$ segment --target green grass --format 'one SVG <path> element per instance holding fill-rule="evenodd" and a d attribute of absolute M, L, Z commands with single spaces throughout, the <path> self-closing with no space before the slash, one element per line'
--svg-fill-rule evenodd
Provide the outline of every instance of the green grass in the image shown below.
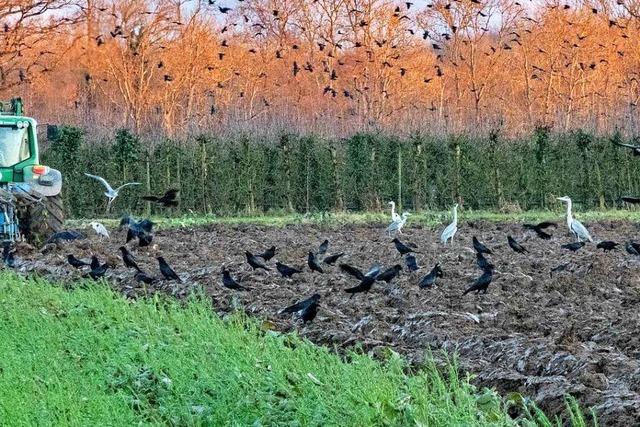
<path fill-rule="evenodd" d="M 23 279 L 11 273 L 1 272 L 0 278 L 0 421 L 5 425 L 101 425 L 120 426 L 143 425 L 285 425 L 289 426 L 410 425 L 433 426 L 510 425 L 553 425 L 548 419 L 517 394 L 509 403 L 524 405 L 531 414 L 515 422 L 506 415 L 507 402 L 488 390 L 479 391 L 458 375 L 453 365 L 441 374 L 431 363 L 419 372 L 410 373 L 400 357 L 390 351 L 385 362 L 375 361 L 365 355 L 351 353 L 344 359 L 325 348 L 315 346 L 297 337 L 263 330 L 258 323 L 237 315 L 221 320 L 204 301 L 196 299 L 184 304 L 162 299 L 128 301 L 103 286 L 91 285 L 70 291 L 33 279 Z M 585 425 L 579 408 L 569 405 L 576 426 Z"/>
<path fill-rule="evenodd" d="M 247 224 L 278 227 L 289 225 L 301 225 L 336 226 L 347 224 L 363 225 L 368 224 L 389 224 L 389 213 L 330 213 L 291 214 L 279 213 L 261 215 L 211 216 L 151 217 L 161 228 L 191 227 L 213 224 L 219 224 L 238 225 Z M 555 211 L 530 211 L 514 213 L 502 213 L 491 211 L 459 211 L 459 222 L 481 220 L 493 222 L 536 222 L 550 220 L 561 222 L 564 218 L 565 212 L 562 208 Z M 574 215 L 585 223 L 604 220 L 624 220 L 640 222 L 640 210 L 605 210 L 585 212 L 574 211 Z M 437 227 L 451 221 L 451 212 L 423 211 L 416 213 L 409 217 L 407 226 L 419 224 L 429 227 Z M 66 221 L 69 227 L 87 227 L 89 222 L 95 219 L 78 219 Z M 104 218 L 98 220 L 108 226 L 113 227 L 118 225 L 120 219 Z"/>

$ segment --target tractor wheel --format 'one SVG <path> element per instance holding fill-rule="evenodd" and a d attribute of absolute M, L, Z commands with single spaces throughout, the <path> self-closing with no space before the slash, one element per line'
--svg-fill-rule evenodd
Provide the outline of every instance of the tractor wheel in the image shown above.
<path fill-rule="evenodd" d="M 21 223 L 24 235 L 29 243 L 39 245 L 45 242 L 50 235 L 63 230 L 64 220 L 64 210 L 61 195 L 44 197 L 41 203 L 34 204 L 28 207 Z"/>

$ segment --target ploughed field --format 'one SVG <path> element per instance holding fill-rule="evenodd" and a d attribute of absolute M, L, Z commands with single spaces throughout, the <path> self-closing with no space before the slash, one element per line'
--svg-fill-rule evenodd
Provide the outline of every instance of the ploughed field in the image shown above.
<path fill-rule="evenodd" d="M 559 248 L 561 244 L 572 242 L 561 219 L 551 240 L 541 240 L 519 224 L 461 223 L 453 245 L 444 247 L 439 241 L 439 231 L 409 224 L 399 239 L 416 246 L 421 253 L 416 254 L 420 270 L 411 274 L 381 226 L 289 226 L 282 228 L 218 225 L 192 229 L 158 230 L 150 248 L 129 247 L 143 270 L 159 277 L 156 255 L 163 255 L 182 279 L 182 283 L 160 280 L 148 287 L 133 281 L 134 271 L 124 268 L 117 249 L 125 240 L 126 231 L 113 231 L 110 240 L 101 240 L 90 231 L 87 239 L 46 246 L 40 251 L 23 244 L 17 248 L 19 271 L 34 272 L 71 285 L 83 275 L 65 262 L 68 252 L 86 260 L 93 254 L 115 265 L 104 279 L 130 298 L 160 292 L 182 298 L 200 287 L 210 296 L 215 309 L 222 314 L 239 309 L 264 320 L 264 327 L 297 332 L 313 342 L 341 349 L 357 346 L 380 357 L 389 349 L 402 354 L 416 367 L 428 356 L 442 357 L 442 350 L 459 355 L 460 368 L 475 375 L 474 383 L 496 388 L 503 393 L 517 392 L 530 397 L 551 414 L 563 411 L 565 394 L 572 394 L 585 406 L 594 407 L 601 425 L 632 425 L 640 423 L 640 259 L 625 252 L 624 241 L 640 237 L 638 226 L 625 222 L 600 222 L 587 225 L 596 240 L 613 240 L 623 244 L 616 251 L 604 252 L 591 243 L 575 253 Z M 389 285 L 378 281 L 369 292 L 351 297 L 343 291 L 359 282 L 337 268 L 342 261 L 366 271 L 375 263 L 387 268 L 399 262 L 406 269 Z M 497 270 L 486 295 L 461 294 L 483 272 L 477 267 L 471 240 L 474 235 L 494 252 L 487 256 Z M 289 315 L 278 315 L 278 310 L 315 293 L 322 295 L 316 320 L 305 325 Z M 334 266 L 323 266 L 325 274 L 312 273 L 307 266 L 307 251 L 316 249 L 325 238 L 331 242 L 326 255 L 345 252 L 345 256 Z M 260 253 L 272 245 L 278 247 L 276 257 L 267 263 L 272 271 L 252 271 L 245 259 L 244 250 Z M 437 261 L 445 274 L 431 288 L 421 289 L 416 285 Z M 220 270 L 223 264 L 248 291 L 240 292 L 222 288 Z M 305 270 L 291 279 L 283 279 L 275 269 L 275 260 Z M 516 238 L 530 253 L 517 255 L 507 244 L 507 234 Z"/>

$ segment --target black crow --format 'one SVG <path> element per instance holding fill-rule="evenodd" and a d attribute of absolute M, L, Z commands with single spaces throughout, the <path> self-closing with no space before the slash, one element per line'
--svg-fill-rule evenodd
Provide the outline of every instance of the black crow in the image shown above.
<path fill-rule="evenodd" d="M 614 140 L 613 143 L 619 146 L 627 148 L 632 150 L 634 156 L 639 156 L 640 154 L 640 146 L 630 145 L 632 144 L 626 144 L 619 142 L 616 140 Z"/>
<path fill-rule="evenodd" d="M 303 320 L 303 323 L 311 322 L 316 317 L 318 305 L 321 298 L 319 294 L 314 294 L 309 298 L 298 302 L 279 311 L 279 314 L 289 314 L 296 313 L 297 316 Z"/>
<path fill-rule="evenodd" d="M 93 255 L 91 259 L 90 268 L 93 270 L 97 269 L 100 267 L 100 263 L 97 257 L 98 256 Z"/>
<path fill-rule="evenodd" d="M 529 251 L 525 248 L 515 240 L 512 236 L 508 235 L 507 238 L 509 246 L 516 252 L 521 254 Z"/>
<path fill-rule="evenodd" d="M 415 253 L 420 253 L 420 252 L 401 242 L 398 238 L 394 238 L 392 241 L 395 245 L 396 249 L 397 249 L 401 256 L 414 252 Z"/>
<path fill-rule="evenodd" d="M 137 282 L 141 282 L 144 283 L 148 285 L 153 284 L 156 280 L 156 279 L 152 277 L 147 275 L 144 271 L 139 271 L 135 274 L 134 278 Z"/>
<path fill-rule="evenodd" d="M 569 250 L 573 252 L 574 252 L 580 249 L 584 246 L 585 246 L 585 242 L 572 242 L 574 243 L 564 244 L 566 245 L 561 245 L 561 248 Z"/>
<path fill-rule="evenodd" d="M 632 255 L 640 255 L 640 244 L 636 243 L 632 241 L 629 241 L 625 243 L 625 248 L 628 253 Z"/>
<path fill-rule="evenodd" d="M 313 271 L 317 271 L 315 272 L 323 273 L 322 269 L 319 265 L 315 256 L 313 252 L 309 251 L 308 256 L 308 265 L 312 272 Z"/>
<path fill-rule="evenodd" d="M 375 267 L 364 275 L 360 283 L 356 286 L 351 288 L 345 289 L 345 292 L 352 294 L 350 298 L 352 298 L 355 293 L 368 292 L 371 288 L 380 272 L 380 267 Z"/>
<path fill-rule="evenodd" d="M 127 268 L 133 268 L 137 270 L 137 271 L 141 271 L 137 264 L 132 254 L 128 251 L 126 247 L 122 246 L 118 249 L 120 249 L 122 257 L 124 263 Z"/>
<path fill-rule="evenodd" d="M 327 251 L 329 244 L 329 242 L 326 238 L 320 245 L 318 249 L 318 251 L 316 255 L 319 256 L 324 255 Z"/>
<path fill-rule="evenodd" d="M 281 263 L 280 262 L 276 262 L 276 267 L 277 271 L 281 274 L 283 278 L 291 278 L 293 274 L 302 273 L 302 271 Z"/>
<path fill-rule="evenodd" d="M 475 249 L 477 253 L 493 254 L 491 253 L 493 252 L 489 249 L 483 244 L 474 236 L 473 236 L 472 240 L 474 249 Z"/>
<path fill-rule="evenodd" d="M 640 197 L 630 196 L 624 196 L 620 199 L 622 199 L 622 201 L 632 204 L 636 204 L 640 203 Z"/>
<path fill-rule="evenodd" d="M 397 277 L 402 269 L 402 265 L 397 264 L 392 267 L 379 274 L 376 278 L 377 281 L 385 281 L 383 282 L 389 283 L 396 277 Z"/>
<path fill-rule="evenodd" d="M 79 268 L 90 265 L 86 262 L 82 261 L 77 258 L 72 254 L 68 254 L 67 256 L 67 260 L 70 265 L 77 269 L 78 268 Z"/>
<path fill-rule="evenodd" d="M 552 222 L 542 222 L 538 224 L 522 224 L 525 229 L 533 230 L 540 238 L 547 240 L 551 238 L 552 236 L 544 231 L 543 230 L 550 227 L 557 227 L 557 224 Z"/>
<path fill-rule="evenodd" d="M 492 280 L 493 276 L 493 268 L 489 268 L 484 270 L 483 274 L 475 281 L 473 285 L 468 288 L 463 294 L 463 296 L 475 290 L 477 295 L 481 291 L 486 294 L 488 287 Z"/>
<path fill-rule="evenodd" d="M 443 277 L 443 272 L 440 266 L 436 263 L 432 270 L 417 284 L 422 289 L 430 287 L 434 285 L 437 279 Z"/>
<path fill-rule="evenodd" d="M 487 269 L 488 268 L 493 268 L 493 266 L 482 253 L 476 253 L 476 262 L 479 268 L 483 270 Z"/>
<path fill-rule="evenodd" d="M 344 256 L 344 253 L 341 253 L 333 255 L 324 258 L 323 263 L 330 265 L 333 265 L 340 257 Z"/>
<path fill-rule="evenodd" d="M 181 279 L 179 277 L 172 268 L 171 268 L 163 257 L 157 257 L 157 258 L 159 265 L 160 271 L 165 278 L 165 279 L 170 280 L 175 280 L 181 283 Z"/>
<path fill-rule="evenodd" d="M 413 272 L 418 270 L 419 269 L 415 256 L 411 255 L 412 254 L 407 254 L 405 258 L 405 262 L 410 272 Z"/>
<path fill-rule="evenodd" d="M 102 264 L 101 266 L 99 262 L 98 261 L 97 265 L 92 261 L 91 269 L 88 275 L 88 276 L 92 278 L 93 280 L 97 280 L 105 275 L 105 274 L 109 267 L 108 263 Z M 94 257 L 94 259 L 96 259 L 97 260 L 98 259 Z M 83 276 L 86 277 L 87 275 Z"/>
<path fill-rule="evenodd" d="M 243 291 L 247 289 L 236 282 L 233 278 L 228 270 L 227 271 L 225 267 L 223 267 L 222 271 L 223 277 L 222 282 L 224 287 L 229 288 L 227 289 L 238 290 Z"/>
<path fill-rule="evenodd" d="M 245 253 L 247 260 L 248 264 L 253 268 L 253 270 L 259 269 L 263 269 L 267 271 L 271 270 L 263 263 L 261 259 L 246 251 Z"/>
<path fill-rule="evenodd" d="M 274 257 L 276 252 L 276 247 L 274 246 L 272 246 L 261 254 L 255 255 L 258 257 L 262 258 L 266 261 L 268 261 Z"/>
<path fill-rule="evenodd" d="M 178 202 L 176 198 L 179 192 L 179 190 L 174 189 L 170 189 L 165 192 L 165 194 L 159 197 L 155 196 L 143 196 L 142 198 L 143 200 L 153 202 L 161 206 L 166 207 L 174 207 L 178 206 Z"/>
<path fill-rule="evenodd" d="M 354 267 L 344 263 L 339 266 L 342 271 L 346 273 L 359 280 L 363 280 L 364 278 L 364 273 L 355 267 Z"/>
<path fill-rule="evenodd" d="M 600 241 L 596 246 L 597 249 L 602 249 L 605 251 L 615 250 L 619 244 L 615 242 L 611 241 Z"/>

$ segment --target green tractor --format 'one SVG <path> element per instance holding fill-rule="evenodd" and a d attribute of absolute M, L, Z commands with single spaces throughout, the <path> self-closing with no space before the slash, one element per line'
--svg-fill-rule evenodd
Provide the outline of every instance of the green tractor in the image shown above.
<path fill-rule="evenodd" d="M 23 108 L 21 99 L 15 98 L 8 102 L 0 102 L 0 241 L 11 242 L 23 239 L 33 243 L 41 243 L 50 235 L 61 230 L 64 223 L 64 213 L 61 195 L 62 176 L 59 171 L 40 164 L 37 137 L 37 124 L 34 119 L 23 116 Z"/>

